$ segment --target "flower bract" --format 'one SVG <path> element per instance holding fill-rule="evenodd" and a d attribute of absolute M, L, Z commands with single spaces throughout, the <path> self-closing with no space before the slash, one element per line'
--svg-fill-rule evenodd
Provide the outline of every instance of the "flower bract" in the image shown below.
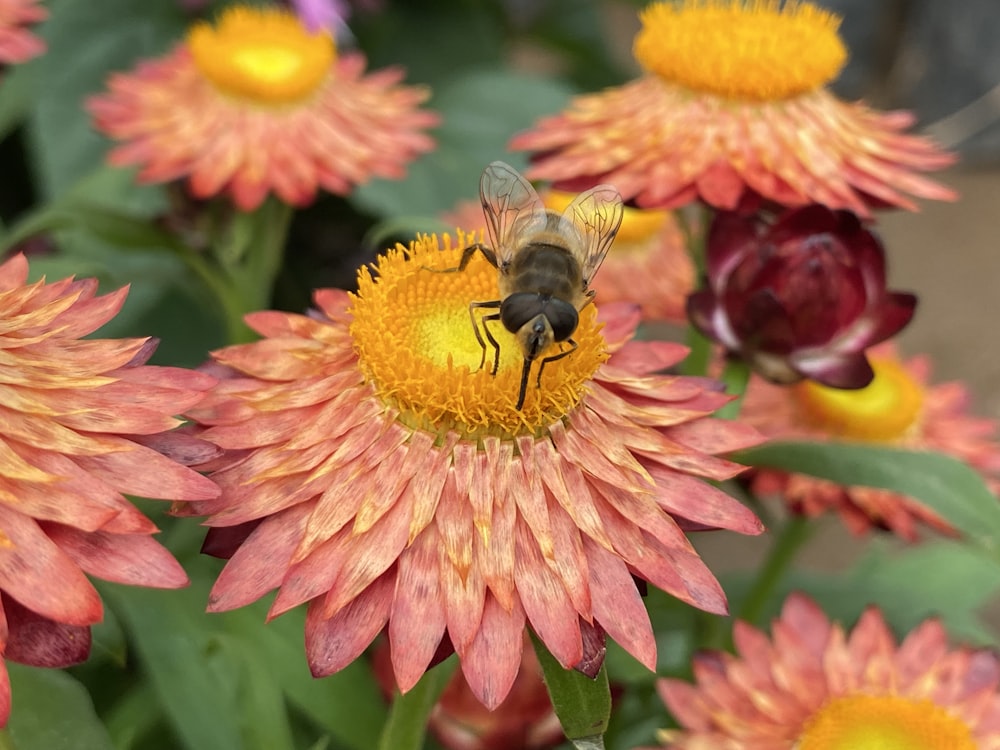
<path fill-rule="evenodd" d="M 953 201 L 955 193 L 919 174 L 950 165 L 955 159 L 926 138 L 905 132 L 915 119 L 907 112 L 880 112 L 861 103 L 842 102 L 826 88 L 846 62 L 846 51 L 837 32 L 840 18 L 810 3 L 769 0 L 688 0 L 652 3 L 641 13 L 642 27 L 632 49 L 645 74 L 624 85 L 575 98 L 564 112 L 544 119 L 511 141 L 512 148 L 534 152 L 527 177 L 552 181 L 557 188 L 574 191 L 606 181 L 618 187 L 624 199 L 646 208 L 675 208 L 698 200 L 725 211 L 767 204 L 789 207 L 817 203 L 867 216 L 872 209 L 886 207 L 917 208 L 911 197 Z"/>
<path fill-rule="evenodd" d="M 632 306 L 583 307 L 574 337 L 579 344 L 572 353 L 546 366 L 538 385 L 534 370 L 523 408 L 516 409 L 522 357 L 513 334 L 493 323 L 501 360 L 494 376 L 470 323 L 470 302 L 497 299 L 497 271 L 477 253 L 464 272 L 454 274 L 463 248 L 483 236 L 428 236 L 389 251 L 360 272 L 357 296 L 334 290 L 319 290 L 310 316 L 260 311 L 247 319 L 263 340 L 217 351 L 213 358 L 230 372 L 211 396 L 189 414 L 204 427 L 201 436 L 228 452 L 210 476 L 222 487 L 222 496 L 184 510 L 208 516 L 207 550 L 230 559 L 212 590 L 211 611 L 240 607 L 276 589 L 272 617 L 307 602 L 306 654 L 314 675 L 328 675 L 347 665 L 386 629 L 396 682 L 404 692 L 415 684 L 446 637 L 459 656 L 465 679 L 480 702 L 493 709 L 508 695 L 520 665 L 525 627 L 530 627 L 562 665 L 594 674 L 602 661 L 605 633 L 651 669 L 655 664 L 655 640 L 635 580 L 641 579 L 703 610 L 724 612 L 725 595 L 684 534 L 685 529 L 721 528 L 759 534 L 760 522 L 739 503 L 702 480 L 730 477 L 743 468 L 717 455 L 760 440 L 752 427 L 708 417 L 729 398 L 697 379 L 655 374 L 683 358 L 684 348 L 670 343 L 630 341 L 639 316 Z"/>
<path fill-rule="evenodd" d="M 816 205 L 786 211 L 773 220 L 721 212 L 714 217 L 707 238 L 707 286 L 688 297 L 687 310 L 692 323 L 705 335 L 723 345 L 731 355 L 745 359 L 759 374 L 776 383 L 791 383 L 807 378 L 835 388 L 863 388 L 874 375 L 864 353 L 867 348 L 895 335 L 912 319 L 917 299 L 911 294 L 886 289 L 884 250 L 879 239 L 852 214 Z"/>
<path fill-rule="evenodd" d="M 889 343 L 870 350 L 875 377 L 865 389 L 846 391 L 805 382 L 790 388 L 775 386 L 755 377 L 749 383 L 740 416 L 772 439 L 802 439 L 870 443 L 916 450 L 938 451 L 962 460 L 980 472 L 992 490 L 1000 495 L 1000 446 L 996 421 L 969 414 L 969 390 L 960 382 L 930 383 L 930 359 L 923 356 L 903 359 Z M 860 534 L 874 527 L 887 529 L 905 540 L 916 540 L 920 523 L 944 533 L 953 533 L 952 526 L 919 500 L 886 490 L 859 486 L 844 486 L 813 477 L 761 469 L 753 478 L 753 490 L 763 496 L 778 496 L 795 512 L 812 517 L 835 511 L 852 532 Z"/>
<path fill-rule="evenodd" d="M 110 77 L 109 91 L 92 98 L 88 104 L 98 130 L 119 142 L 108 157 L 115 166 L 139 166 L 139 179 L 144 182 L 186 180 L 195 198 L 207 198 L 226 193 L 241 210 L 253 210 L 271 193 L 293 206 L 310 203 L 319 189 L 342 195 L 373 177 L 401 178 L 409 161 L 434 146 L 425 129 L 437 123 L 437 116 L 417 107 L 429 95 L 424 89 L 399 85 L 402 71 L 391 69 L 365 74 L 365 60 L 357 54 L 338 55 L 329 30 L 308 31 L 296 15 L 282 9 L 234 6 L 226 10 L 214 26 L 204 22 L 193 26 L 186 41 L 162 58 L 142 63 L 135 71 Z"/>
<path fill-rule="evenodd" d="M 185 586 L 188 578 L 172 555 L 151 537 L 158 529 L 126 498 L 125 494 L 180 501 L 207 500 L 220 492 L 212 482 L 181 463 L 200 463 L 218 452 L 212 445 L 171 431 L 181 423 L 173 414 L 195 405 L 214 382 L 211 376 L 178 368 L 145 365 L 156 345 L 150 340 L 84 338 L 115 316 L 125 299 L 126 289 L 98 297 L 96 279 L 27 282 L 28 264 L 20 254 L 0 265 L 0 620 L 3 624 L 0 646 L 0 723 L 5 725 L 12 704 L 4 660 L 59 668 L 85 660 L 90 650 L 90 626 L 103 619 L 101 598 L 86 576 L 133 585 L 168 588 Z"/>
<path fill-rule="evenodd" d="M 1000 748 L 1000 661 L 992 651 L 949 647 L 942 623 L 933 619 L 922 622 L 898 644 L 878 608 L 870 607 L 851 630 L 831 622 L 818 606 L 800 593 L 788 597 L 769 637 L 746 623 L 737 622 L 734 629 L 736 655 L 712 652 L 697 656 L 694 665 L 694 685 L 677 679 L 661 680 L 658 691 L 681 728 L 661 732 L 663 743 L 674 750 L 896 750 L 988 750 Z"/>

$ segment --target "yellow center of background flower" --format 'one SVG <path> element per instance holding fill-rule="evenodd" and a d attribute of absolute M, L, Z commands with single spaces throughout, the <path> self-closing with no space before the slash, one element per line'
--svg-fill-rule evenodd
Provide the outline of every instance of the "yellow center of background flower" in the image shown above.
<path fill-rule="evenodd" d="M 220 17 L 215 27 L 205 21 L 193 26 L 188 35 L 188 45 L 197 69 L 217 88 L 227 94 L 259 104 L 270 105 L 292 103 L 306 98 L 316 91 L 329 74 L 336 56 L 334 41 L 328 31 L 309 32 L 294 14 L 282 9 L 237 6 L 227 9 Z"/>
<path fill-rule="evenodd" d="M 659 209 L 641 209 L 625 206 L 623 214 L 623 218 L 611 252 L 615 252 L 615 248 L 644 242 L 662 231 L 667 220 L 670 212 Z M 548 209 L 561 213 L 565 211 L 578 194 L 564 191 L 551 190 L 545 193 L 543 201 Z"/>
<path fill-rule="evenodd" d="M 799 750 L 944 750 L 976 750 L 969 726 L 929 700 L 914 700 L 897 696 L 854 695 L 834 699 L 825 704 L 808 722 L 795 747 Z"/>
<path fill-rule="evenodd" d="M 838 34 L 841 17 L 808 3 L 774 0 L 688 0 L 684 2 L 661 2 L 649 6 L 641 12 L 642 28 L 635 38 L 633 52 L 637 61 L 648 71 L 695 92 L 705 92 L 736 100 L 765 101 L 781 100 L 821 88 L 837 77 L 847 60 L 847 51 Z"/>
<path fill-rule="evenodd" d="M 918 422 L 923 410 L 924 390 L 897 360 L 872 360 L 875 377 L 866 388 L 855 390 L 832 389 L 807 380 L 794 387 L 803 415 L 807 422 L 832 435 L 852 439 L 875 442 L 894 442 L 900 440 Z"/>
<path fill-rule="evenodd" d="M 497 270 L 477 251 L 463 272 L 441 272 L 458 267 L 464 247 L 482 238 L 459 233 L 454 247 L 450 235 L 421 237 L 407 249 L 399 245 L 378 258 L 373 272 L 366 266 L 359 271 L 359 290 L 353 301 L 351 331 L 359 357 L 359 367 L 384 401 L 400 411 L 400 420 L 412 427 L 442 434 L 454 429 L 465 438 L 474 439 L 490 435 L 508 438 L 525 434 L 538 435 L 577 406 L 585 394 L 585 385 L 607 356 L 593 304 L 583 308 L 574 336 L 579 348 L 567 356 L 545 365 L 540 387 L 536 387 L 540 358 L 532 364 L 525 401 L 521 410 L 515 410 L 524 358 L 516 338 L 497 320 L 486 323 L 499 344 L 500 360 L 496 376 L 491 374 L 495 349 L 486 341 L 486 356 L 482 369 L 483 349 L 477 341 L 469 310 L 470 302 L 498 300 Z M 567 344 L 554 344 L 542 357 L 567 349 Z M 498 313 L 497 307 L 475 310 L 476 317 Z"/>

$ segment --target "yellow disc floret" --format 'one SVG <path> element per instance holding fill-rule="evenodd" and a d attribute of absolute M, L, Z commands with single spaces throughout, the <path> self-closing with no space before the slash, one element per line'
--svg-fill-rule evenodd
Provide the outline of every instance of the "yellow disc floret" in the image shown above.
<path fill-rule="evenodd" d="M 781 100 L 821 88 L 837 77 L 847 60 L 847 51 L 838 33 L 841 18 L 809 3 L 774 0 L 687 0 L 683 2 L 660 2 L 647 7 L 641 14 L 642 28 L 635 39 L 633 51 L 638 62 L 647 70 L 694 92 L 705 92 L 732 99 L 759 102 Z"/>
<path fill-rule="evenodd" d="M 334 41 L 328 31 L 310 33 L 294 14 L 284 9 L 237 6 L 223 11 L 215 27 L 205 21 L 195 25 L 188 34 L 187 43 L 197 68 L 215 87 L 229 95 L 262 105 L 278 105 L 296 102 L 307 98 L 316 91 L 328 76 L 336 56 Z"/>
<path fill-rule="evenodd" d="M 889 695 L 878 696 L 860 694 L 831 699 L 810 719 L 795 746 L 799 750 L 942 750 L 974 750 L 976 746 L 968 725 L 929 700 L 918 700 Z"/>
<path fill-rule="evenodd" d="M 421 237 L 406 247 L 400 245 L 380 256 L 373 268 L 360 269 L 358 294 L 353 298 L 351 331 L 362 371 L 385 402 L 400 412 L 400 419 L 410 426 L 441 434 L 454 430 L 465 438 L 474 439 L 491 435 L 507 438 L 523 435 L 537 435 L 578 406 L 585 394 L 585 385 L 606 357 L 605 342 L 599 332 L 594 304 L 581 310 L 579 325 L 573 336 L 579 347 L 569 355 L 545 365 L 540 386 L 536 386 L 540 359 L 533 362 L 525 401 L 521 410 L 515 409 L 524 359 L 517 341 L 498 319 L 483 322 L 483 317 L 499 312 L 496 307 L 474 308 L 475 323 L 470 315 L 470 303 L 498 301 L 497 270 L 477 252 L 463 271 L 446 271 L 458 267 L 464 246 L 483 239 L 459 232 L 454 246 L 450 235 Z M 484 335 L 485 324 L 499 345 L 499 368 L 492 374 L 495 350 Z M 568 345 L 556 343 L 543 357 L 563 351 Z M 479 345 L 475 324 L 486 347 Z"/>
<path fill-rule="evenodd" d="M 805 420 L 833 435 L 845 438 L 876 442 L 896 442 L 902 440 L 913 426 L 917 424 L 923 411 L 924 390 L 898 361 L 887 359 L 872 360 L 875 377 L 867 387 L 856 390 L 835 389 L 806 381 L 794 387 Z"/>

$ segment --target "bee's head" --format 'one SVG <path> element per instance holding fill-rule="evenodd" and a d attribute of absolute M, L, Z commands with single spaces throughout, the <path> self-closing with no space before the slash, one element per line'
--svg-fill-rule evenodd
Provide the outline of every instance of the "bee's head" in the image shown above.
<path fill-rule="evenodd" d="M 572 304 L 560 299 L 533 293 L 515 293 L 507 297 L 502 303 L 500 313 L 502 322 L 508 330 L 515 334 L 520 344 L 525 358 L 530 361 L 539 356 L 550 344 L 568 339 L 576 329 L 579 319 L 578 312 Z"/>
<path fill-rule="evenodd" d="M 539 314 L 525 323 L 516 333 L 516 337 L 521 347 L 523 355 L 526 361 L 533 361 L 555 341 L 552 326 L 545 314 Z"/>

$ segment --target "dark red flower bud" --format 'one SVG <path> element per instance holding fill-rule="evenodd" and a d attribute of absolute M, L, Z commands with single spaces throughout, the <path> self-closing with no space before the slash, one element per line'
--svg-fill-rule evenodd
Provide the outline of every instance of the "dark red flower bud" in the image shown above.
<path fill-rule="evenodd" d="M 813 205 L 784 212 L 773 222 L 722 211 L 715 216 L 707 237 L 707 286 L 688 297 L 687 308 L 689 319 L 703 334 L 725 346 L 732 355 L 741 357 L 765 378 L 777 383 L 789 383 L 808 378 L 835 388 L 864 388 L 874 376 L 863 351 L 899 332 L 912 318 L 916 303 L 915 295 L 886 290 L 884 249 L 877 237 L 863 226 L 854 214 Z"/>

